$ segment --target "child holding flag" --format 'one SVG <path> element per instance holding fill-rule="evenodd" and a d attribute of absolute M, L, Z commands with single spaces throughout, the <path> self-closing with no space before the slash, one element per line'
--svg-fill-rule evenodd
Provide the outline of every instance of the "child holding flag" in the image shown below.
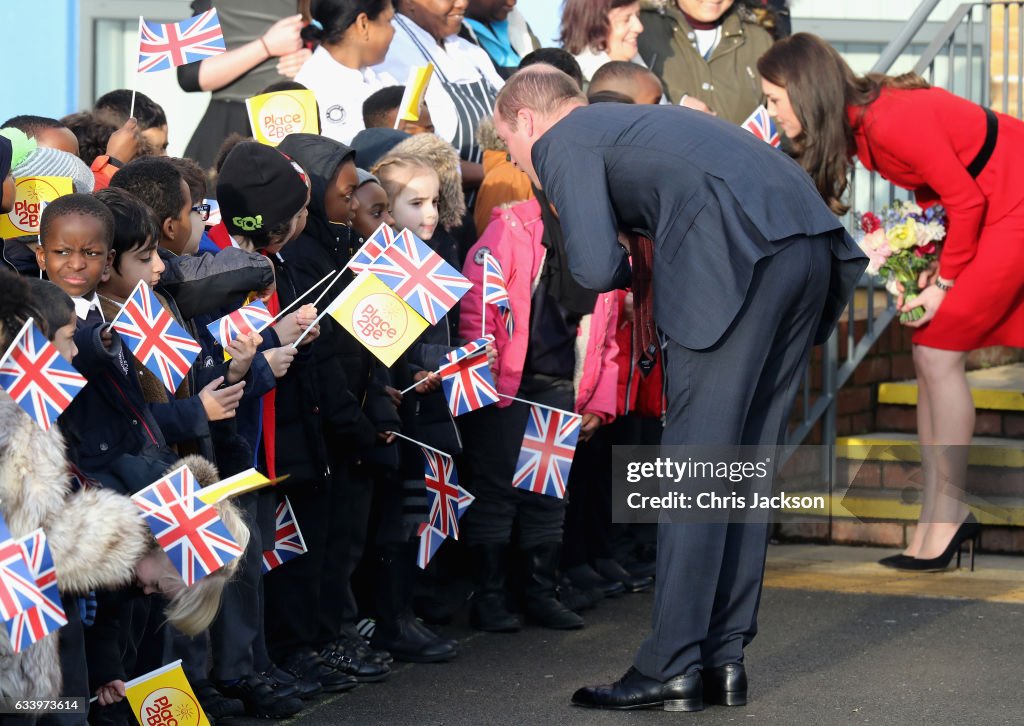
<path fill-rule="evenodd" d="M 264 550 L 274 549 L 276 491 L 267 489 L 237 497 L 252 525 L 253 540 L 244 557 L 238 578 L 226 591 L 226 608 L 210 630 L 213 650 L 213 680 L 225 696 L 241 699 L 249 716 L 279 718 L 296 713 L 302 706 L 300 699 L 310 697 L 321 691 L 319 681 L 298 679 L 275 666 L 267 654 L 264 635 L 262 566 Z M 304 172 L 280 152 L 266 145 L 243 141 L 230 150 L 219 172 L 217 194 L 226 228 L 241 249 L 278 253 L 304 223 L 309 194 Z M 275 410 L 278 399 L 277 384 L 288 375 L 298 351 L 292 344 L 316 315 L 311 305 L 260 331 L 266 342 L 260 351 L 275 377 L 274 388 L 262 392 L 262 397 L 247 396 L 238 412 L 237 423 L 254 447 L 258 447 L 261 433 L 264 442 L 276 442 Z M 258 465 L 272 477 L 277 475 L 276 460 L 257 454 Z M 281 310 L 279 292 L 268 298 L 266 314 L 276 316 Z M 312 332 L 303 342 L 303 346 L 315 338 Z M 285 280 L 277 279 L 279 291 Z M 259 221 L 250 225 L 244 220 Z"/>
<path fill-rule="evenodd" d="M 494 377 L 502 402 L 469 414 L 462 430 L 466 439 L 467 487 L 478 498 L 465 515 L 463 532 L 474 553 L 475 590 L 472 613 L 474 625 L 483 630 L 512 631 L 519 628 L 518 619 L 506 610 L 504 588 L 505 561 L 514 521 L 519 521 L 519 547 L 527 557 L 526 614 L 543 626 L 561 629 L 582 628 L 583 620 L 557 600 L 555 593 L 567 500 L 514 488 L 511 483 L 531 406 L 508 398 L 512 396 L 583 415 L 579 438 L 585 442 L 597 428 L 613 419 L 616 411 L 616 309 L 614 293 L 598 296 L 593 315 L 583 316 L 570 312 L 550 293 L 553 271 L 543 239 L 544 228 L 539 201 L 535 199 L 493 211 L 489 227 L 468 255 L 463 273 L 471 280 L 483 282 L 485 261 L 495 259 L 503 274 L 512 320 L 512 332 L 495 305 L 482 305 L 482 296 L 471 294 L 465 297 L 459 326 L 464 336 L 479 335 L 485 318 L 484 332 L 494 336 L 498 353 Z"/>
<path fill-rule="evenodd" d="M 50 616 L 38 622 L 50 622 L 59 629 L 27 633 L 34 643 L 26 645 L 21 631 L 0 639 L 0 657 L 7 665 L 0 674 L 0 690 L 7 698 L 54 698 L 60 695 L 89 699 L 84 644 L 78 598 L 94 590 L 124 588 L 134 581 L 172 595 L 167 619 L 190 633 L 205 628 L 218 608 L 220 588 L 233 571 L 230 565 L 193 588 L 170 587 L 169 581 L 182 582 L 177 572 L 160 566 L 168 556 L 159 548 L 136 507 L 128 498 L 106 489 L 85 485 L 80 477 L 71 478 L 59 428 L 44 429 L 18 409 L 12 398 L 3 395 L 0 399 L 0 514 L 12 537 L 25 540 L 36 531 L 35 546 L 47 548 L 59 578 L 55 581 L 61 597 L 45 600 Z M 7 272 L 0 272 L 0 284 L 6 292 L 0 301 L 0 349 L 6 349 L 29 315 L 66 359 L 75 351 L 66 334 L 75 316 L 71 299 L 50 282 L 23 281 Z M 243 545 L 247 534 L 228 504 L 220 513 L 233 537 Z M 119 660 L 116 632 L 109 642 Z M 21 644 L 20 654 L 9 651 L 12 641 Z"/>
<path fill-rule="evenodd" d="M 58 629 L 32 635 L 40 639 L 17 654 L 10 651 L 11 643 L 22 638 L 0 637 L 0 657 L 6 664 L 0 673 L 0 691 L 8 698 L 52 698 L 62 695 L 88 699 L 83 633 L 78 598 L 98 587 L 119 587 L 131 583 L 135 564 L 148 548 L 149 534 L 135 507 L 127 498 L 99 489 L 73 490 L 70 484 L 62 434 L 57 426 L 45 431 L 6 394 L 0 397 L 0 514 L 14 539 L 23 538 L 42 527 L 54 563 L 62 574 L 58 583 L 61 595 L 53 605 L 67 623 Z M 0 270 L 0 282 L 5 292 L 0 298 L 0 349 L 5 351 L 29 316 L 52 341 L 69 325 L 75 314 L 70 298 L 51 283 L 40 281 L 26 281 Z M 75 348 L 64 335 L 60 353 L 66 358 Z"/>
<path fill-rule="evenodd" d="M 139 381 L 119 335 L 105 326 L 96 289 L 108 272 L 113 259 L 114 218 L 108 208 L 91 195 L 73 194 L 59 198 L 47 206 L 42 215 L 37 261 L 51 281 L 73 298 L 78 318 L 75 340 L 78 354 L 72 363 L 90 382 L 63 413 L 62 426 L 69 446 L 69 457 L 75 464 L 108 487 L 129 493 L 155 479 L 175 458 L 145 401 Z"/>
<path fill-rule="evenodd" d="M 364 681 L 382 680 L 389 673 L 381 655 L 369 652 L 355 628 L 358 611 L 350 580 L 364 548 L 373 488 L 362 461 L 372 448 L 389 443 L 387 432 L 401 427 L 394 404 L 377 377 L 378 365 L 363 346 L 332 321 L 321 326 L 321 336 L 312 347 L 311 374 L 316 377 L 319 399 L 313 411 L 328 449 L 327 468 L 315 473 L 317 478 L 288 494 L 297 517 L 302 524 L 309 553 L 268 576 L 268 635 L 274 651 L 285 653 L 296 670 L 316 667 L 316 659 L 323 659 L 335 670 Z M 354 195 L 358 181 L 353 151 L 332 139 L 306 134 L 291 134 L 277 148 L 301 165 L 310 178 L 312 193 L 305 231 L 279 254 L 290 267 L 300 290 L 308 288 L 328 274 L 343 269 L 355 252 L 357 238 L 348 227 L 359 204 Z M 346 271 L 332 288 L 327 297 L 334 298 L 352 278 Z M 302 429 L 291 426 L 289 440 L 279 442 L 280 453 Z"/>

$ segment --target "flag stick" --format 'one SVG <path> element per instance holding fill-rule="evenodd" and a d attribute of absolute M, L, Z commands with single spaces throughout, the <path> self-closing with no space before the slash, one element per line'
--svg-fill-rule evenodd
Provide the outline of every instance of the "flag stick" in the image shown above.
<path fill-rule="evenodd" d="M 317 316 L 313 322 L 300 336 L 291 346 L 297 348 L 302 341 L 307 336 L 311 329 L 317 325 L 325 316 L 331 307 L 328 304 Z M 314 307 L 319 302 L 330 288 L 339 280 L 345 269 L 344 267 L 326 287 L 314 303 Z"/>
<path fill-rule="evenodd" d="M 136 97 L 136 88 L 138 81 L 138 72 L 139 64 L 137 58 L 135 71 L 133 75 L 132 94 L 129 114 L 129 118 L 134 117 L 134 108 Z M 139 24 L 137 36 L 138 41 L 141 43 L 142 30 L 143 24 L 143 16 L 139 15 Z"/>
<path fill-rule="evenodd" d="M 400 395 L 404 395 L 410 391 L 414 389 L 427 379 L 422 379 L 414 383 L 410 386 L 404 390 L 400 391 Z M 437 373 L 437 371 L 432 371 L 432 373 Z"/>
<path fill-rule="evenodd" d="M 32 326 L 34 321 L 32 317 L 28 317 L 17 335 L 12 340 L 11 344 L 0 359 L 0 368 L 4 365 L 8 359 L 18 343 L 25 334 L 28 329 Z"/>
<path fill-rule="evenodd" d="M 393 431 L 387 431 L 386 434 L 395 436 L 417 445 L 423 448 L 450 458 L 452 456 L 445 452 L 439 450 L 421 442 Z"/>
<path fill-rule="evenodd" d="M 299 302 L 330 277 L 336 274 L 332 270 L 320 280 L 299 296 L 291 303 L 279 312 L 266 327 L 269 327 L 273 325 Z"/>
<path fill-rule="evenodd" d="M 347 263 L 340 271 L 336 273 L 335 278 L 328 284 L 317 298 L 313 303 L 314 307 L 319 303 L 330 289 L 341 277 L 347 268 Z"/>
<path fill-rule="evenodd" d="M 498 396 L 505 399 L 523 403 L 570 415 L 571 416 L 577 416 L 580 415 L 573 412 L 569 412 L 559 408 L 507 395 L 498 393 Z"/>
<path fill-rule="evenodd" d="M 482 354 L 486 354 L 486 345 L 479 348 L 468 355 L 459 359 L 460 362 L 476 357 Z M 426 379 L 422 379 L 400 392 L 400 394 L 403 395 L 412 390 L 422 383 Z M 443 365 L 436 370 L 430 372 L 441 375 L 441 371 L 454 364 L 450 362 Z"/>

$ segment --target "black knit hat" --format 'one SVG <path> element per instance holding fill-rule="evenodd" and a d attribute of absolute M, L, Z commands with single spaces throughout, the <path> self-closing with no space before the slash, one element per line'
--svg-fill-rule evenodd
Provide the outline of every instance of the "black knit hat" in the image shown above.
<path fill-rule="evenodd" d="M 234 147 L 225 160 L 218 176 L 217 197 L 223 221 L 230 234 L 246 235 L 256 232 L 266 232 L 291 219 L 306 203 L 308 191 L 308 180 L 302 168 L 288 157 L 270 146 L 253 142 L 243 142 Z"/>

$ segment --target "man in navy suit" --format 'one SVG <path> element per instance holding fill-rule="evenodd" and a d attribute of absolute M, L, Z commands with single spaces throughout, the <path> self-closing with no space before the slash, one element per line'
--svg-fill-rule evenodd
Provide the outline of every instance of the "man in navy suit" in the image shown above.
<path fill-rule="evenodd" d="M 653 317 L 658 327 L 666 370 L 668 410 L 662 445 L 775 446 L 781 442 L 811 345 L 827 339 L 866 265 L 866 259 L 821 199 L 808 175 L 788 157 L 747 132 L 711 116 L 680 107 L 601 104 L 589 108 L 574 81 L 555 69 L 535 66 L 514 75 L 497 98 L 495 124 L 513 159 L 558 211 L 571 276 L 584 287 L 600 292 L 631 284 L 629 253 L 618 239 L 653 240 Z M 747 687 L 742 648 L 754 638 L 768 536 L 767 522 L 733 521 L 659 524 L 657 578 L 652 632 L 624 677 L 611 685 L 578 689 L 572 703 L 583 706 L 621 709 L 661 707 L 667 710 L 700 710 L 705 702 L 744 705 Z"/>

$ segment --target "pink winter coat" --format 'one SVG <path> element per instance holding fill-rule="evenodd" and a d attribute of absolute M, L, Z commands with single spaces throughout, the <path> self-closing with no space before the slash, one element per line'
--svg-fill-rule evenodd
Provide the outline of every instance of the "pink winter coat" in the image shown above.
<path fill-rule="evenodd" d="M 460 320 L 460 336 L 468 340 L 476 339 L 484 332 L 494 336 L 497 355 L 493 376 L 499 393 L 514 396 L 519 389 L 528 346 L 531 299 L 545 255 L 542 239 L 543 227 L 539 203 L 534 199 L 505 208 L 496 208 L 482 237 L 467 255 L 463 274 L 476 285 L 461 301 Z M 615 335 L 618 317 L 615 292 L 599 294 L 593 314 L 584 316 L 580 324 L 576 347 L 576 372 L 574 379 L 577 413 L 594 413 L 606 424 L 615 418 L 618 368 L 615 361 L 618 351 Z M 513 336 L 509 337 L 496 305 L 487 305 L 486 330 L 481 328 L 482 302 L 483 253 L 485 248 L 497 259 L 505 275 L 515 323 Z M 503 398 L 497 405 L 504 407 L 511 403 Z"/>

